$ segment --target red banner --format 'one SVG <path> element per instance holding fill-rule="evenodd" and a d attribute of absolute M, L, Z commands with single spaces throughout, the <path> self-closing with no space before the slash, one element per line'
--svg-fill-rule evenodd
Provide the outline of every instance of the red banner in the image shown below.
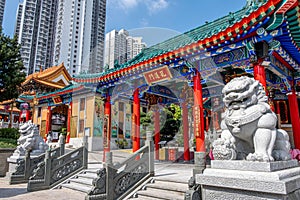
<path fill-rule="evenodd" d="M 172 77 L 172 76 L 167 66 L 166 66 L 146 72 L 143 74 L 145 78 L 148 85 L 150 85 L 154 83 L 159 82 L 166 80 L 170 80 Z"/>
<path fill-rule="evenodd" d="M 201 110 L 200 112 L 201 107 L 198 105 L 199 106 L 195 106 L 193 107 L 194 115 L 194 126 L 195 136 L 197 137 L 201 137 L 201 113 L 200 114 Z"/>

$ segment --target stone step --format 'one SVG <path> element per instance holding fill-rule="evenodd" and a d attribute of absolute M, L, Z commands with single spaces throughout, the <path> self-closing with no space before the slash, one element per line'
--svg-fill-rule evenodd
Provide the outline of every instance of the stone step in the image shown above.
<path fill-rule="evenodd" d="M 95 173 L 86 172 L 86 173 L 77 174 L 79 175 L 76 177 L 80 178 L 84 178 L 93 179 L 97 177 L 97 174 Z"/>
<path fill-rule="evenodd" d="M 184 193 L 180 192 L 164 190 L 153 188 L 149 188 L 149 187 L 145 189 L 147 190 L 141 190 L 137 192 L 137 199 L 143 199 L 145 197 L 150 197 L 154 199 L 174 200 L 183 200 L 184 198 Z"/>
<path fill-rule="evenodd" d="M 151 188 L 163 190 L 172 191 L 180 192 L 184 193 L 188 190 L 188 186 L 187 183 L 181 183 L 166 181 L 158 180 L 156 179 L 154 183 L 150 183 L 145 186 L 147 188 Z"/>
<path fill-rule="evenodd" d="M 128 199 L 132 200 L 157 200 L 158 198 L 151 197 L 139 195 L 141 196 L 137 197 L 133 198 L 135 197 L 131 198 Z"/>
<path fill-rule="evenodd" d="M 69 184 L 76 183 L 83 184 L 81 185 L 86 185 L 92 187 L 92 185 L 93 179 L 81 178 L 73 178 L 75 179 L 70 179 L 69 182 Z"/>
<path fill-rule="evenodd" d="M 88 163 L 88 170 L 92 170 L 97 169 L 95 170 L 103 168 L 103 164 L 99 163 Z"/>
<path fill-rule="evenodd" d="M 91 187 L 91 186 L 86 185 L 78 183 L 73 182 L 71 183 L 66 183 L 61 185 L 61 187 L 70 189 L 82 192 L 87 193 L 90 191 Z"/>

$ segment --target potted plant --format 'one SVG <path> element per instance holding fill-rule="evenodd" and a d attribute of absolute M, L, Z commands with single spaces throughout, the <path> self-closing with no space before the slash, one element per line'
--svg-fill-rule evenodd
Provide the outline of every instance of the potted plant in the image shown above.
<path fill-rule="evenodd" d="M 117 139 L 119 140 L 115 140 L 116 145 L 117 143 L 118 148 L 123 149 L 127 146 L 128 146 L 128 143 L 126 139 Z"/>
<path fill-rule="evenodd" d="M 64 137 L 65 142 L 66 141 L 67 129 L 68 128 L 63 127 L 62 129 L 61 127 L 60 134 L 62 134 Z"/>

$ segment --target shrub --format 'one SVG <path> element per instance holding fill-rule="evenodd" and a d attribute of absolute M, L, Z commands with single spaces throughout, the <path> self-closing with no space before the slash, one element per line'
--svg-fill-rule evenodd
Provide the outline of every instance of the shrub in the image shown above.
<path fill-rule="evenodd" d="M 4 138 L 16 140 L 20 137 L 20 132 L 19 134 L 18 129 L 14 128 L 4 128 L 0 129 L 0 138 Z"/>

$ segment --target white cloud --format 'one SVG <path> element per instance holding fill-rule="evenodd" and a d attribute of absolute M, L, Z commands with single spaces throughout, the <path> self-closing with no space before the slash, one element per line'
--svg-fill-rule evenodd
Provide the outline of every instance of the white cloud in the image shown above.
<path fill-rule="evenodd" d="M 137 6 L 139 2 L 139 0 L 117 0 L 118 4 L 121 8 L 125 10 L 133 8 Z"/>
<path fill-rule="evenodd" d="M 149 0 L 145 1 L 145 2 L 150 13 L 151 14 L 155 13 L 167 8 L 169 4 L 170 3 L 166 0 Z"/>
<path fill-rule="evenodd" d="M 142 27 L 147 27 L 149 24 L 148 20 L 146 18 L 142 18 L 140 21 L 141 28 Z"/>
<path fill-rule="evenodd" d="M 130 9 L 134 9 L 140 5 L 143 4 L 147 7 L 147 11 L 148 10 L 150 15 L 153 14 L 154 14 L 162 10 L 167 8 L 169 5 L 169 4 L 168 0 L 110 0 L 109 3 L 109 5 L 113 7 L 117 7 L 122 9 L 126 11 L 129 11 Z"/>

